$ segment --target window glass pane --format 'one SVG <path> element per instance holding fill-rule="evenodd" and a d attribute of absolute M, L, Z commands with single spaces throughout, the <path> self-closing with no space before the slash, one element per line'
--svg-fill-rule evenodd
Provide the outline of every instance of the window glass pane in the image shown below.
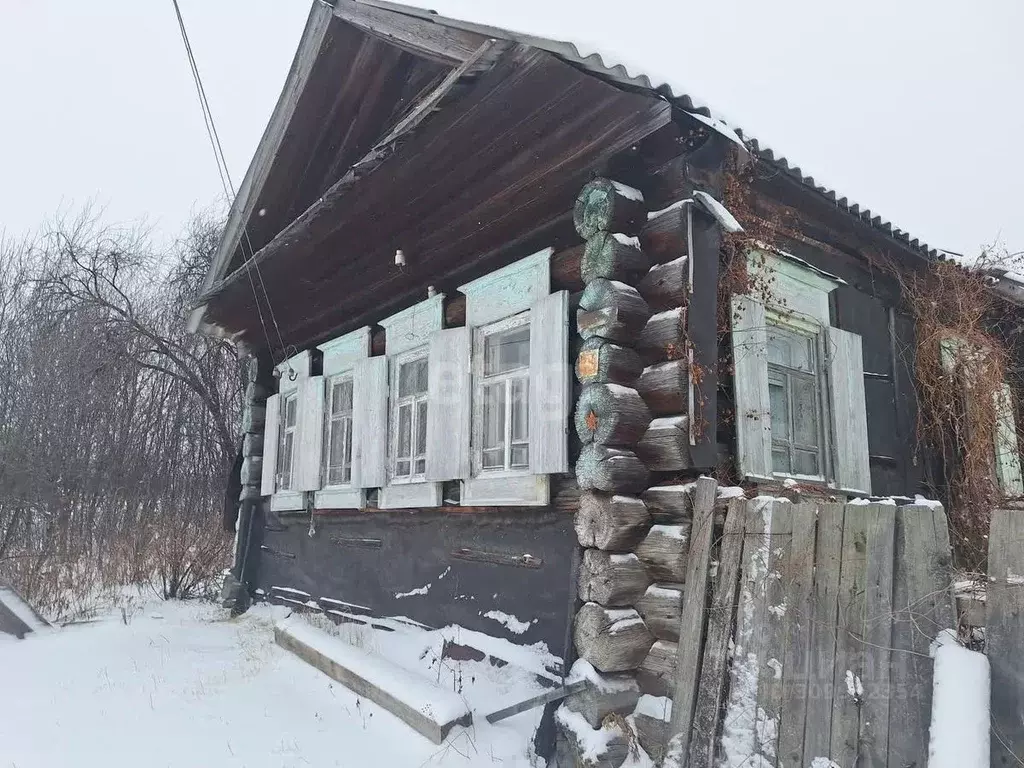
<path fill-rule="evenodd" d="M 517 378 L 510 381 L 511 397 L 512 441 L 524 441 L 528 439 L 529 433 L 528 429 L 529 417 L 528 378 Z"/>
<path fill-rule="evenodd" d="M 352 389 L 353 385 L 351 379 L 344 379 L 346 380 L 336 381 L 333 385 L 331 403 L 331 413 L 335 415 L 352 411 Z"/>
<path fill-rule="evenodd" d="M 506 331 L 490 334 L 485 337 L 484 348 L 485 365 L 484 375 L 490 375 L 504 373 L 528 367 L 529 363 L 529 325 L 524 325 Z"/>
<path fill-rule="evenodd" d="M 790 473 L 792 470 L 787 449 L 782 447 L 773 447 L 772 452 L 772 468 L 774 472 L 779 472 Z"/>
<path fill-rule="evenodd" d="M 809 446 L 819 446 L 818 416 L 818 408 L 815 383 L 812 379 L 794 375 L 790 380 L 793 394 L 793 436 L 794 442 Z"/>
<path fill-rule="evenodd" d="M 400 364 L 399 371 L 399 390 L 398 394 L 400 398 L 427 392 L 428 362 L 426 357 Z"/>
<path fill-rule="evenodd" d="M 819 464 L 819 458 L 817 452 L 798 449 L 793 449 L 793 473 L 804 475 L 822 475 Z"/>
<path fill-rule="evenodd" d="M 396 466 L 395 475 L 401 477 L 406 477 L 410 475 L 410 464 L 409 460 L 400 460 L 396 462 Z"/>
<path fill-rule="evenodd" d="M 292 427 L 296 425 L 297 409 L 297 396 L 290 396 L 285 402 L 285 427 Z"/>
<path fill-rule="evenodd" d="M 428 367 L 429 365 L 427 357 L 417 361 L 417 394 L 424 394 L 428 392 Z"/>
<path fill-rule="evenodd" d="M 813 371 L 815 362 L 813 339 L 769 325 L 767 331 L 768 357 L 769 362 L 805 371 Z"/>
<path fill-rule="evenodd" d="M 789 440 L 789 410 L 787 386 L 788 378 L 769 372 L 770 420 L 772 438 L 779 440 Z"/>
<path fill-rule="evenodd" d="M 482 447 L 485 452 L 492 449 L 499 449 L 504 447 L 505 422 L 505 382 L 500 382 L 483 387 L 483 399 L 482 408 L 483 424 Z"/>
<path fill-rule="evenodd" d="M 342 422 L 342 430 L 344 437 L 344 445 L 343 466 L 341 476 L 341 483 L 346 484 L 351 483 L 352 457 L 352 418 L 345 418 Z"/>
<path fill-rule="evenodd" d="M 416 444 L 416 455 L 424 455 L 426 451 L 427 435 L 427 409 L 428 405 L 426 399 L 417 403 Z M 421 472 L 426 470 L 417 470 Z"/>
<path fill-rule="evenodd" d="M 504 464 L 503 449 L 500 448 L 496 449 L 485 449 L 482 453 L 482 469 L 504 469 Z"/>
<path fill-rule="evenodd" d="M 420 458 L 415 461 L 415 474 L 425 474 L 425 458 Z"/>
<path fill-rule="evenodd" d="M 345 440 L 343 423 L 340 419 L 332 422 L 330 432 L 330 437 L 328 451 L 328 457 L 331 478 L 334 479 L 334 471 L 338 469 L 344 464 L 345 456 Z M 338 478 L 335 482 L 341 481 L 339 473 Z"/>
<path fill-rule="evenodd" d="M 400 458 L 407 458 L 411 456 L 412 427 L 412 406 L 409 404 L 399 406 L 398 415 L 398 434 L 396 456 Z"/>
<path fill-rule="evenodd" d="M 511 468 L 527 468 L 529 465 L 529 446 L 527 442 L 520 444 L 513 444 L 511 450 Z"/>
<path fill-rule="evenodd" d="M 279 467 L 280 481 L 280 487 L 283 489 L 289 489 L 291 484 L 291 473 L 293 442 L 293 433 L 287 432 L 283 436 Z"/>

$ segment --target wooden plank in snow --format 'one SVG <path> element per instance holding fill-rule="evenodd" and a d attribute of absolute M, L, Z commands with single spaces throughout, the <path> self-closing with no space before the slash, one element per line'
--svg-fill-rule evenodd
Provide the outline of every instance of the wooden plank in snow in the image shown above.
<path fill-rule="evenodd" d="M 989 581 L 987 601 L 986 649 L 991 667 L 991 695 L 992 731 L 991 754 L 992 765 L 1017 765 L 1024 756 L 1024 685 L 1024 656 L 1021 652 L 1021 640 L 1024 636 L 1024 523 L 1024 514 L 1019 510 L 993 510 L 989 541 Z"/>
<path fill-rule="evenodd" d="M 818 704 L 807 709 L 804 736 L 804 754 L 812 757 L 829 755 L 832 718 L 833 677 L 836 646 L 835 630 L 843 534 L 844 506 L 836 502 L 819 505 L 815 560 L 817 565 L 812 593 L 810 653 L 808 686 Z"/>
<path fill-rule="evenodd" d="M 928 757 L 928 732 L 931 715 L 932 685 L 932 661 L 929 655 L 929 645 L 941 629 L 956 626 L 951 589 L 951 558 L 946 517 L 940 506 L 910 505 L 897 508 L 895 518 L 892 648 L 889 676 L 890 688 L 900 694 L 899 705 L 889 707 L 888 765 L 926 765 Z"/>
<path fill-rule="evenodd" d="M 46 629 L 49 625 L 21 595 L 12 587 L 0 584 L 0 633 L 11 634 L 20 639 L 29 633 L 36 632 Z"/>
<path fill-rule="evenodd" d="M 350 645 L 298 620 L 291 620 L 275 625 L 274 632 L 276 643 L 360 696 L 364 697 L 387 710 L 434 743 L 439 745 L 455 725 L 470 725 L 472 717 L 464 700 L 459 696 L 376 655 Z"/>

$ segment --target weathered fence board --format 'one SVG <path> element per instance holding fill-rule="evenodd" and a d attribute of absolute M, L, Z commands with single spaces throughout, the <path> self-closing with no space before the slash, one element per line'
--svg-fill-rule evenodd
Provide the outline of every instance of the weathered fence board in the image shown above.
<path fill-rule="evenodd" d="M 746 501 L 740 498 L 729 501 L 719 553 L 719 565 L 708 618 L 700 681 L 691 731 L 688 768 L 708 768 L 713 764 L 716 736 L 725 689 L 725 683 L 728 666 L 728 646 L 732 636 L 744 535 Z"/>
<path fill-rule="evenodd" d="M 700 673 L 701 650 L 704 637 L 705 616 L 711 547 L 714 529 L 714 509 L 718 482 L 708 477 L 701 477 L 697 481 L 693 497 L 693 517 L 683 600 L 679 647 L 681 651 L 674 684 L 673 709 L 666 752 L 666 765 L 685 762 L 696 697 L 697 685 Z"/>
<path fill-rule="evenodd" d="M 782 661 L 782 718 L 779 729 L 778 765 L 794 768 L 802 768 L 807 763 L 803 759 L 803 746 L 811 667 L 810 649 L 813 605 L 813 585 L 815 554 L 816 508 L 814 504 L 802 503 L 793 506 L 790 512 L 792 533 L 789 556 L 782 569 L 782 582 L 788 590 L 783 630 L 788 642 Z"/>
<path fill-rule="evenodd" d="M 884 768 L 887 764 L 887 750 L 890 702 L 890 649 L 891 645 L 895 518 L 894 505 L 872 504 L 864 508 L 866 535 L 865 603 L 862 642 L 864 660 L 860 672 L 863 689 L 860 695 L 859 756 L 857 766 Z"/>
<path fill-rule="evenodd" d="M 759 497 L 747 502 L 739 596 L 735 626 L 732 667 L 730 671 L 730 691 L 722 728 L 723 756 L 726 763 L 732 765 L 748 762 L 755 765 L 771 765 L 775 746 L 761 699 L 767 694 L 762 687 L 762 674 L 769 660 L 768 634 L 765 630 L 768 613 L 767 588 L 771 572 L 772 524 L 777 503 L 769 497 Z"/>
<path fill-rule="evenodd" d="M 859 713 L 862 696 L 862 678 L 864 653 L 863 632 L 865 613 L 866 530 L 867 524 L 863 509 L 848 504 L 845 514 L 839 584 L 833 695 L 833 714 L 829 757 L 841 766 L 853 766 L 857 763 L 859 731 Z"/>
<path fill-rule="evenodd" d="M 843 537 L 844 506 L 837 503 L 819 505 L 815 561 L 823 565 L 816 574 L 812 594 L 811 637 L 810 643 L 811 673 L 808 680 L 808 699 L 817 704 L 806 710 L 804 753 L 808 758 L 829 755 L 832 718 L 833 680 L 836 650 L 835 628 L 836 624 L 840 569 L 836 566 L 841 560 Z"/>
<path fill-rule="evenodd" d="M 951 589 L 951 558 L 946 517 L 940 506 L 911 505 L 897 508 L 895 519 L 892 648 L 889 679 L 892 701 L 889 711 L 888 765 L 927 765 L 928 729 L 931 717 L 931 678 L 932 664 L 928 646 L 941 629 L 956 626 Z"/>
<path fill-rule="evenodd" d="M 730 502 L 704 640 L 703 654 L 688 749 L 685 734 L 669 744 L 665 767 L 707 768 L 714 764 L 801 767 L 822 761 L 847 768 L 927 765 L 932 669 L 927 647 L 941 628 L 952 625 L 951 562 L 945 514 L 937 504 L 898 507 L 891 503 L 794 503 L 764 496 Z M 1024 561 L 1024 531 L 1016 533 L 1018 549 L 1005 557 L 1006 584 L 1018 586 L 1009 564 Z M 1010 717 L 1020 719 L 1020 699 L 1011 697 Z M 1005 653 L 1018 665 L 1012 639 L 1007 639 Z M 1014 621 L 1020 622 L 1020 603 L 1009 608 Z M 1017 624 L 1005 636 L 1019 638 Z"/>
<path fill-rule="evenodd" d="M 989 542 L 989 568 L 990 580 L 987 598 L 986 647 L 991 670 L 991 701 L 992 723 L 991 766 L 1016 766 L 1024 759 L 1024 656 L 1021 650 L 1021 639 L 1024 635 L 1024 526 L 1024 512 L 1017 510 L 994 510 L 992 517 Z"/>
<path fill-rule="evenodd" d="M 764 724 L 759 733 L 758 745 L 762 753 L 777 764 L 779 725 L 783 715 L 783 660 L 786 656 L 788 641 L 785 631 L 785 614 L 788 609 L 788 593 L 790 585 L 784 581 L 783 574 L 788 566 L 792 541 L 792 504 L 784 501 L 772 501 L 770 513 L 763 521 L 765 528 L 764 572 L 760 575 L 763 582 L 760 592 L 761 637 L 760 642 L 757 716 Z"/>

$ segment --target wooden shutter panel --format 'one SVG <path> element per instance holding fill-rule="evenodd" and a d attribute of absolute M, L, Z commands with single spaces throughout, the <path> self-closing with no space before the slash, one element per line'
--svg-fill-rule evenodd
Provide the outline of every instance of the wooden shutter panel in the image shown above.
<path fill-rule="evenodd" d="M 316 376 L 300 380 L 297 396 L 298 403 L 297 440 L 295 463 L 295 483 L 292 490 L 305 491 L 319 490 L 321 486 L 321 464 L 322 460 L 325 393 L 324 377 Z"/>
<path fill-rule="evenodd" d="M 429 482 L 464 479 L 470 477 L 471 393 L 470 363 L 472 328 L 464 327 L 438 331 L 431 337 L 429 349 L 428 380 L 429 399 L 427 429 L 426 478 Z"/>
<path fill-rule="evenodd" d="M 561 291 L 546 296 L 531 306 L 529 414 L 530 466 L 532 474 L 548 474 L 565 473 L 569 470 L 568 449 L 568 424 L 570 409 L 570 367 L 568 341 L 568 291 Z"/>
<path fill-rule="evenodd" d="M 829 326 L 827 330 L 827 354 L 829 366 L 828 376 L 830 389 L 836 464 L 835 468 L 836 484 L 840 491 L 870 494 L 871 490 L 862 347 L 861 336 Z"/>
<path fill-rule="evenodd" d="M 356 364 L 353 374 L 353 486 L 362 488 L 383 487 L 387 480 L 386 465 L 387 459 L 388 423 L 387 415 L 388 395 L 388 359 L 383 356 L 363 359 Z"/>
<path fill-rule="evenodd" d="M 1012 395 L 1009 385 L 1003 383 L 995 396 L 996 417 L 995 444 L 995 459 L 997 479 L 1002 493 L 1007 496 L 1019 496 L 1024 494 L 1024 487 Z"/>
<path fill-rule="evenodd" d="M 748 296 L 732 296 L 731 306 L 734 371 L 735 418 L 737 434 L 737 455 L 740 473 L 744 478 L 767 479 L 772 478 L 770 403 L 767 367 L 767 336 L 764 304 Z"/>
<path fill-rule="evenodd" d="M 261 495 L 270 496 L 275 492 L 280 418 L 280 395 L 276 394 L 267 398 L 264 434 L 264 441 L 261 486 Z"/>

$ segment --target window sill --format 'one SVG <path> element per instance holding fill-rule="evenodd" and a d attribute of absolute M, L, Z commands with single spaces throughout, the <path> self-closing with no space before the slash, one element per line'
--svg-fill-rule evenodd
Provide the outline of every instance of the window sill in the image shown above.
<path fill-rule="evenodd" d="M 460 502 L 463 507 L 493 506 L 547 506 L 550 502 L 550 485 L 549 476 L 523 473 L 509 473 L 504 472 L 491 474 L 484 473 L 463 482 Z"/>
<path fill-rule="evenodd" d="M 314 497 L 314 509 L 359 509 L 366 506 L 366 494 L 364 489 L 354 488 L 350 486 L 332 486 L 316 491 Z"/>
<path fill-rule="evenodd" d="M 295 511 L 304 509 L 304 494 L 300 491 L 279 491 L 271 496 L 271 511 L 277 512 L 282 511 Z"/>
<path fill-rule="evenodd" d="M 419 481 L 412 482 L 407 481 L 405 482 L 393 483 L 381 489 L 378 505 L 382 510 L 428 507 L 439 507 L 442 502 L 442 483 Z"/>

